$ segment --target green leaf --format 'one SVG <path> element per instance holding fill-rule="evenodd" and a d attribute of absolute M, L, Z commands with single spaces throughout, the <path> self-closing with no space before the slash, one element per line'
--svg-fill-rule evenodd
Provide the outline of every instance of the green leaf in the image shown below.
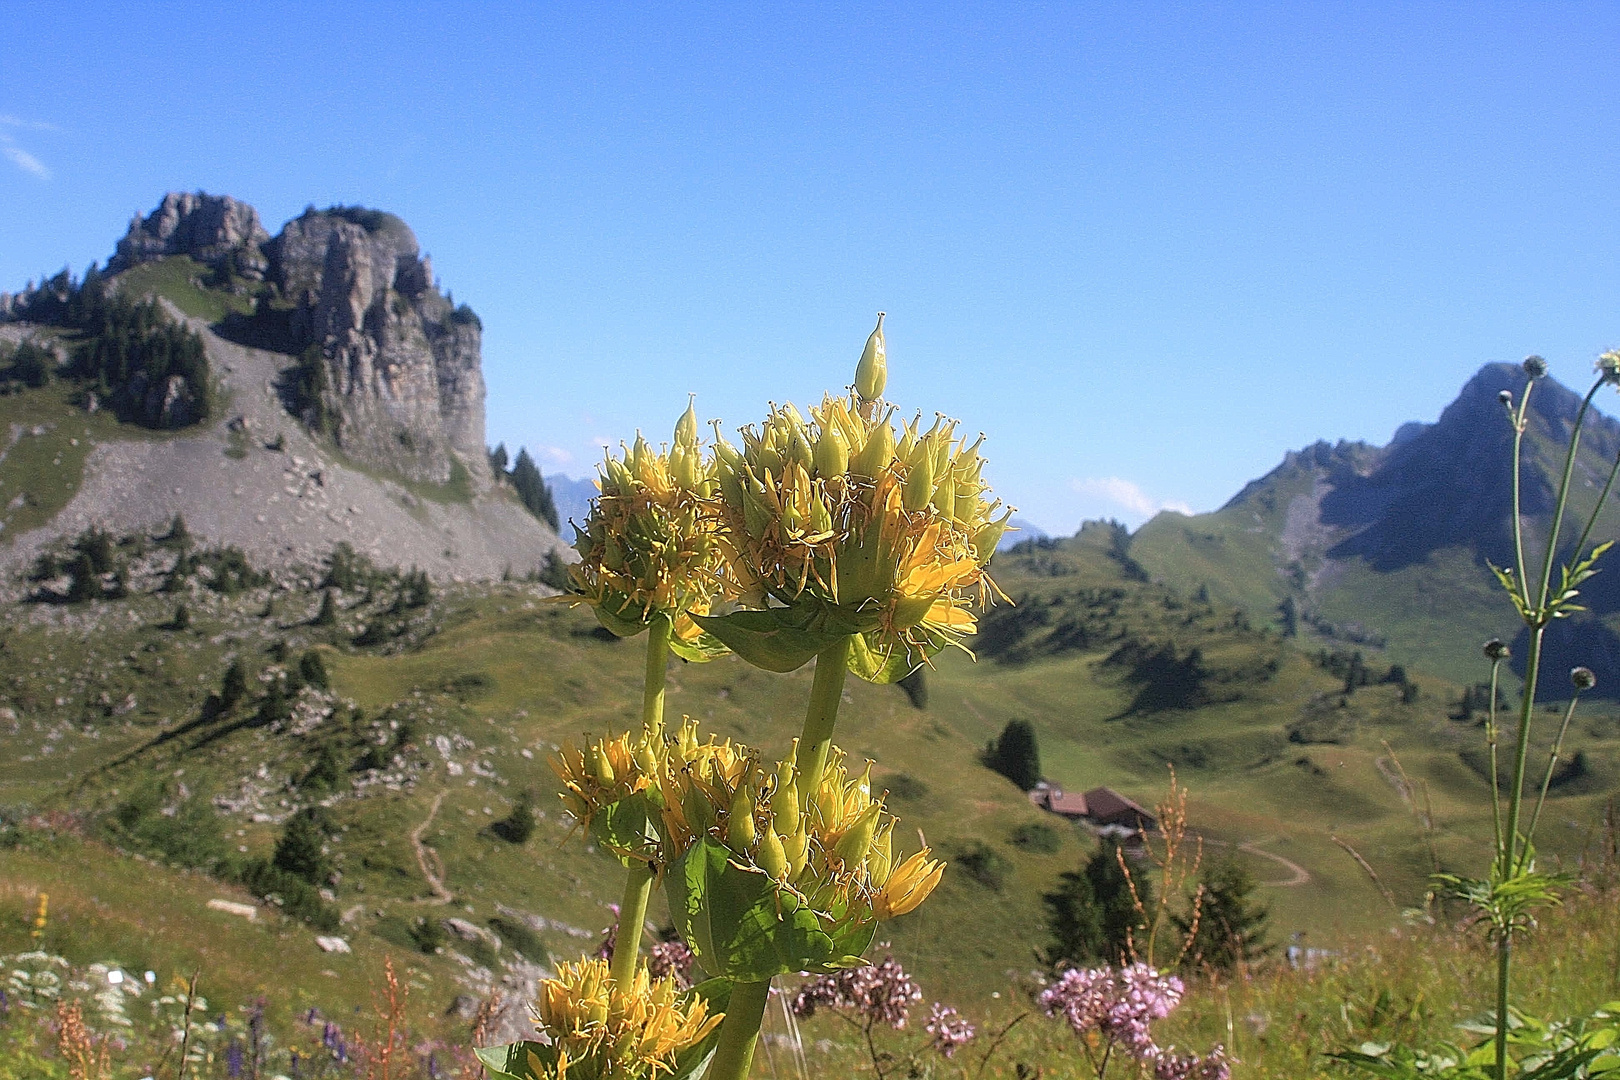
<path fill-rule="evenodd" d="M 692 616 L 698 624 L 747 662 L 765 670 L 781 673 L 794 671 L 850 632 L 837 625 L 819 629 L 808 628 L 806 613 L 793 608 L 773 608 L 765 610 L 744 610 L 721 616 Z"/>
<path fill-rule="evenodd" d="M 691 642 L 682 640 L 676 634 L 671 634 L 668 643 L 669 650 L 677 656 L 690 662 L 701 663 L 710 661 L 731 651 L 724 643 L 710 633 L 703 633 Z"/>
<path fill-rule="evenodd" d="M 600 624 L 618 637 L 623 638 L 633 637 L 647 629 L 647 624 L 644 620 L 644 613 L 628 604 L 622 611 L 617 613 L 610 610 L 604 605 L 592 608 Z M 627 617 L 626 613 L 633 613 L 633 617 Z"/>
<path fill-rule="evenodd" d="M 853 950 L 849 946 L 870 943 L 871 925 L 866 926 L 865 943 L 859 943 L 860 934 L 841 933 L 837 939 L 822 926 L 822 921 L 795 891 L 780 885 L 761 869 L 739 864 L 725 846 L 707 837 L 695 844 L 664 876 L 669 906 L 677 928 L 705 971 L 736 981 L 757 982 L 797 971 L 824 973 L 836 969 Z"/>
<path fill-rule="evenodd" d="M 655 857 L 659 851 L 660 836 L 657 826 L 661 816 L 646 792 L 639 792 L 612 803 L 598 811 L 591 819 L 590 833 L 600 848 L 627 867 L 646 865 L 648 860 L 627 856 L 625 852 L 639 852 Z"/>
<path fill-rule="evenodd" d="M 492 1080 L 539 1080 L 549 1074 L 544 1071 L 536 1071 L 533 1067 L 536 1061 L 553 1071 L 555 1066 L 555 1048 L 546 1044 L 530 1041 L 521 1041 L 516 1043 L 474 1049 L 475 1055 L 484 1066 Z"/>
<path fill-rule="evenodd" d="M 877 684 L 891 684 L 905 677 L 924 663 L 928 655 L 895 645 L 886 651 L 872 647 L 871 640 L 876 634 L 853 635 L 847 662 L 849 671 L 865 681 Z"/>

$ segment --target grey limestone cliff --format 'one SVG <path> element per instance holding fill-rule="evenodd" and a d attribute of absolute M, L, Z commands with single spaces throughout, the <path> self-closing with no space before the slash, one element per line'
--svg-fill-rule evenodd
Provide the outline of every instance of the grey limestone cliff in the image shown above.
<path fill-rule="evenodd" d="M 108 268 L 114 272 L 172 255 L 186 255 L 226 275 L 268 284 L 255 294 L 256 312 L 247 335 L 252 341 L 324 366 L 324 386 L 316 389 L 338 447 L 356 460 L 416 482 L 447 483 L 462 469 L 479 490 L 490 482 L 484 443 L 484 385 L 481 369 L 481 323 L 469 307 L 456 307 L 440 292 L 411 228 L 393 214 L 353 207 L 311 208 L 269 238 L 253 208 L 228 197 L 170 193 L 152 214 L 134 220 Z M 291 407 L 309 412 L 310 401 L 293 401 Z"/>

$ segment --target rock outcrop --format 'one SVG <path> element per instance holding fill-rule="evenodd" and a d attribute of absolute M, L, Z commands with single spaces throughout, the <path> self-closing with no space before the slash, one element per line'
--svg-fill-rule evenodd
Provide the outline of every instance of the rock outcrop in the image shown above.
<path fill-rule="evenodd" d="M 262 280 L 268 265 L 262 247 L 270 238 L 253 207 L 227 196 L 170 192 L 149 216 L 134 215 L 125 237 L 118 242 L 116 253 L 108 262 L 108 271 L 114 273 L 167 256 L 184 254 L 214 270 L 224 269 L 251 280 Z"/>
<path fill-rule="evenodd" d="M 344 452 L 367 465 L 416 481 L 445 484 L 462 471 L 477 490 L 491 481 L 484 443 L 484 384 L 481 371 L 481 322 L 468 306 L 455 307 L 439 290 L 411 228 L 391 213 L 354 207 L 310 208 L 270 239 L 253 208 L 228 197 L 170 193 L 150 216 L 136 218 L 108 266 L 114 272 L 173 255 L 186 255 L 226 275 L 267 283 L 255 292 L 256 315 L 234 328 L 243 340 L 323 365 L 325 377 L 304 382 L 303 397 L 289 393 L 288 407 L 308 422 L 316 408 L 331 420 L 329 432 Z"/>

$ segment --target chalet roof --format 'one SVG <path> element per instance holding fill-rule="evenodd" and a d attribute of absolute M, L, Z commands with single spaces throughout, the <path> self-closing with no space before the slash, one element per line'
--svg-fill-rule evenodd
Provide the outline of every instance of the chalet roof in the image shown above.
<path fill-rule="evenodd" d="M 1089 809 L 1088 816 L 1095 820 L 1108 821 L 1131 815 L 1139 816 L 1148 821 L 1155 820 L 1153 814 L 1131 799 L 1107 787 L 1098 787 L 1088 791 L 1082 796 Z"/>

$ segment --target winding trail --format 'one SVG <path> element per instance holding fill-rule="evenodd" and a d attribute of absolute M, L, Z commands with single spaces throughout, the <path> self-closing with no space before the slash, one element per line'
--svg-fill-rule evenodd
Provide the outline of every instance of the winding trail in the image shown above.
<path fill-rule="evenodd" d="M 447 793 L 441 790 L 434 798 L 428 815 L 409 835 L 420 870 L 428 883 L 435 903 L 449 903 L 454 899 L 443 883 L 443 865 L 437 854 L 425 845 L 423 837 L 435 818 Z"/>
<path fill-rule="evenodd" d="M 1294 888 L 1309 884 L 1312 879 L 1310 872 L 1299 864 L 1281 855 L 1262 850 L 1253 841 L 1236 844 L 1237 849 L 1251 855 L 1278 863 L 1290 872 L 1292 876 L 1287 880 L 1263 881 L 1256 883 L 1267 887 Z M 1204 837 L 1203 842 L 1206 846 L 1232 846 L 1229 841 L 1214 840 Z"/>

